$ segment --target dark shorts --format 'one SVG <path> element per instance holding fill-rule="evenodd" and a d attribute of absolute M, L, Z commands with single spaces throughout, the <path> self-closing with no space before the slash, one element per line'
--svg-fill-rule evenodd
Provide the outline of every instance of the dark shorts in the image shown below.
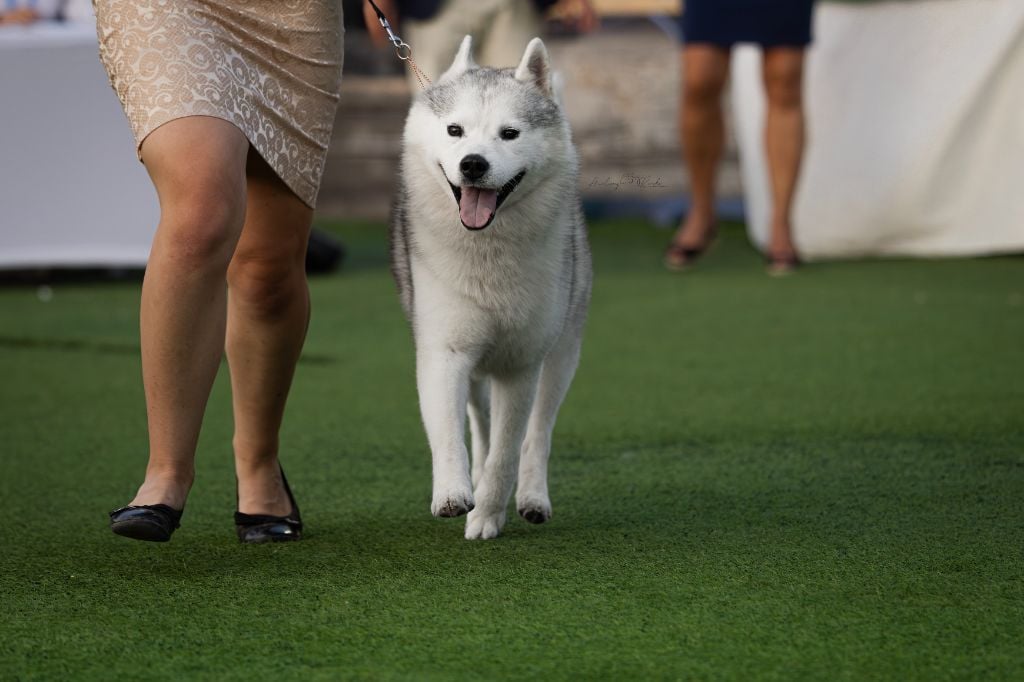
<path fill-rule="evenodd" d="M 682 35 L 685 44 L 710 44 L 726 47 L 739 43 L 754 43 L 766 47 L 780 47 L 785 46 L 804 47 L 811 43 L 811 29 L 813 10 L 813 0 L 686 0 L 684 13 L 681 19 Z"/>

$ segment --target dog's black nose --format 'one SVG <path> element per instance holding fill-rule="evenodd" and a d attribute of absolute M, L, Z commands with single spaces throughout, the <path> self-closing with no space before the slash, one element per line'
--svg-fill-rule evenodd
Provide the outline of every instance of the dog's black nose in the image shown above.
<path fill-rule="evenodd" d="M 482 177 L 489 170 L 489 163 L 485 158 L 478 154 L 471 154 L 464 157 L 460 163 L 460 169 L 463 175 L 467 180 L 474 181 Z"/>

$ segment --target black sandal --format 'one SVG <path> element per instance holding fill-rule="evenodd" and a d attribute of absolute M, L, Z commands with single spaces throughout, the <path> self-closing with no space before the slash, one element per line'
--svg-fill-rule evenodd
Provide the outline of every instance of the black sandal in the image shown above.
<path fill-rule="evenodd" d="M 175 529 L 179 527 L 183 510 L 177 510 L 163 504 L 147 505 L 126 506 L 110 512 L 110 527 L 115 534 L 138 540 L 161 542 L 169 541 Z"/>
<path fill-rule="evenodd" d="M 677 243 L 673 240 L 667 247 L 663 257 L 664 266 L 669 270 L 675 272 L 681 272 L 686 270 L 690 267 L 713 246 L 717 239 L 718 227 L 716 222 L 709 230 L 702 245 L 695 247 L 688 247 Z"/>
<path fill-rule="evenodd" d="M 770 253 L 766 255 L 766 270 L 768 275 L 777 277 L 792 274 L 802 265 L 802 261 L 795 252 L 784 256 L 775 255 Z"/>
<path fill-rule="evenodd" d="M 291 510 L 287 516 L 279 516 L 256 514 L 247 514 L 236 511 L 234 515 L 236 530 L 240 542 L 247 543 L 259 543 L 301 540 L 303 525 L 300 512 L 282 468 L 280 469 L 283 484 L 291 505 Z"/>

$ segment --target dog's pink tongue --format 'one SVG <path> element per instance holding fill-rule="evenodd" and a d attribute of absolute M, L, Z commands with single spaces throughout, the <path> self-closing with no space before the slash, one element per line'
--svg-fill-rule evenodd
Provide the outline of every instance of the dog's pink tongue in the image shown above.
<path fill-rule="evenodd" d="M 473 228 L 481 228 L 486 225 L 493 215 L 496 209 L 497 191 L 468 186 L 461 187 L 460 216 L 464 225 Z"/>

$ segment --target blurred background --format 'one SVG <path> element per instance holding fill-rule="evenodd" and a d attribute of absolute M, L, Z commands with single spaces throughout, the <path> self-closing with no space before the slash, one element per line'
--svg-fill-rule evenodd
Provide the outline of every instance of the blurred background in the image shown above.
<path fill-rule="evenodd" d="M 1017 187 L 1024 174 L 1024 38 L 1024 5 L 1016 0 L 922 0 L 911 2 L 819 2 L 804 83 L 809 135 L 793 218 L 795 239 L 804 257 L 814 260 L 871 256 L 961 256 L 1024 250 L 1024 200 Z M 0 26 L 0 121 L 0 149 L 0 269 L 143 266 L 157 218 L 156 197 L 136 157 L 129 129 L 97 58 L 89 2 L 31 2 L 41 20 Z M 594 0 L 602 24 L 595 32 L 579 33 L 550 17 L 545 32 L 555 65 L 564 79 L 566 106 L 582 158 L 581 188 L 590 218 L 632 216 L 664 229 L 676 226 L 688 207 L 688 179 L 681 161 L 678 128 L 680 101 L 680 3 L 676 0 Z M 339 112 L 317 209 L 322 219 L 386 220 L 410 90 L 402 65 L 389 47 L 374 46 L 367 34 L 360 0 L 345 0 L 346 60 Z M 770 209 L 762 139 L 764 109 L 757 47 L 741 46 L 734 51 L 727 110 L 727 147 L 717 182 L 719 216 L 743 221 L 754 246 L 764 246 Z"/>
<path fill-rule="evenodd" d="M 648 210 L 666 220 L 681 213 L 686 187 L 680 156 L 677 128 L 679 85 L 679 30 L 677 20 L 681 4 L 678 0 L 605 0 L 594 4 L 602 19 L 601 30 L 582 34 L 566 30 L 556 18 L 549 21 L 544 37 L 555 68 L 561 73 L 565 87 L 565 103 L 582 163 L 581 188 L 593 209 L 599 211 L 615 200 L 634 211 Z M 401 139 L 392 132 L 402 129 L 410 95 L 403 67 L 389 47 L 374 49 L 365 30 L 360 0 L 345 2 L 347 19 L 346 80 L 320 209 L 326 213 L 378 219 L 386 217 Z M 724 174 L 723 196 L 739 201 L 740 193 L 735 146 L 731 146 Z M 619 182 L 623 175 L 648 177 L 662 185 L 654 191 L 622 181 L 617 188 L 605 181 Z M 374 188 L 368 192 L 363 184 L 371 178 Z"/>

